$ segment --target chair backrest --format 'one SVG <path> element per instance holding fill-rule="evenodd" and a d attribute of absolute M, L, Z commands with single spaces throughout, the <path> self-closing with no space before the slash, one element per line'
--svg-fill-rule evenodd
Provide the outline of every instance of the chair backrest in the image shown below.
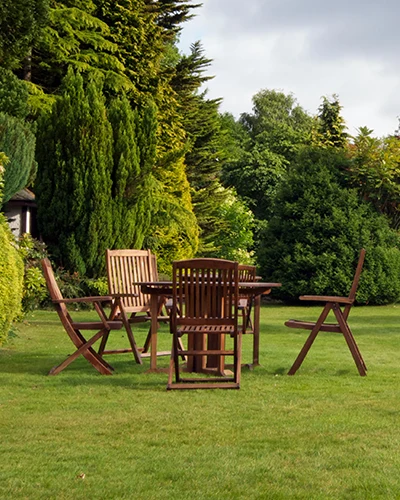
<path fill-rule="evenodd" d="M 239 282 L 255 282 L 256 280 L 256 266 L 250 265 L 239 264 L 238 266 Z"/>
<path fill-rule="evenodd" d="M 355 299 L 358 286 L 363 266 L 365 258 L 366 251 L 365 249 L 361 249 L 358 262 L 350 291 L 349 295 L 349 299 L 351 299 L 353 304 Z M 343 314 L 346 320 L 347 320 L 352 304 L 345 306 Z"/>
<path fill-rule="evenodd" d="M 150 305 L 150 295 L 142 293 L 140 286 L 133 284 L 136 282 L 144 282 L 157 281 L 158 279 L 156 259 L 150 250 L 138 250 L 134 249 L 112 250 L 107 249 L 106 252 L 106 258 L 109 294 L 136 294 L 137 296 L 126 297 L 122 299 L 126 312 L 148 312 Z"/>
<path fill-rule="evenodd" d="M 172 329 L 177 325 L 232 325 L 237 329 L 238 311 L 238 282 L 238 263 L 221 259 L 190 259 L 182 261 L 173 262 L 173 284 Z"/>
<path fill-rule="evenodd" d="M 63 297 L 56 280 L 55 277 L 50 260 L 47 258 L 41 259 L 41 264 L 43 272 L 49 293 L 52 301 L 57 300 L 62 300 Z M 63 323 L 66 319 L 70 323 L 72 320 L 65 304 L 61 303 L 55 303 L 55 308 L 59 316 Z"/>
<path fill-rule="evenodd" d="M 350 299 L 354 300 L 355 298 L 359 282 L 360 277 L 362 270 L 365 258 L 366 251 L 365 249 L 361 249 L 358 262 L 353 281 L 349 296 Z"/>

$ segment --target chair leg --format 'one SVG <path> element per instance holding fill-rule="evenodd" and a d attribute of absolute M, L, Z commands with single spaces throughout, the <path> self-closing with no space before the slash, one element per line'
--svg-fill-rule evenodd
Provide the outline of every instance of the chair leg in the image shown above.
<path fill-rule="evenodd" d="M 110 332 L 107 332 L 102 338 L 100 344 L 100 346 L 98 350 L 98 354 L 101 356 L 102 356 L 105 350 L 106 346 L 109 336 Z"/>
<path fill-rule="evenodd" d="M 176 334 L 173 334 L 170 362 L 169 365 L 168 377 L 167 390 L 171 389 L 173 385 L 173 376 L 175 371 L 175 383 L 179 383 L 180 381 L 179 360 L 178 351 L 177 347 L 179 342 L 176 338 Z"/>
<path fill-rule="evenodd" d="M 149 349 L 151 342 L 151 325 L 150 327 L 145 341 L 142 352 L 145 353 L 147 353 Z"/>
<path fill-rule="evenodd" d="M 136 363 L 141 364 L 143 364 L 142 359 L 136 344 L 130 324 L 125 311 L 121 304 L 120 309 L 120 315 L 123 323 L 126 330 L 129 342 L 135 359 Z"/>
<path fill-rule="evenodd" d="M 335 304 L 333 311 L 338 322 L 344 337 L 354 360 L 357 367 L 358 371 L 361 376 L 366 376 L 366 366 L 352 333 L 348 325 L 343 316 L 343 314 L 339 306 Z"/>
<path fill-rule="evenodd" d="M 102 374 L 108 375 L 112 374 L 112 369 L 110 365 L 90 347 L 107 332 L 105 330 L 101 330 L 88 341 L 84 342 L 84 339 L 80 332 L 75 332 L 75 338 L 72 339 L 77 348 L 80 343 L 79 348 L 63 362 L 50 370 L 49 375 L 56 375 L 66 368 L 70 364 L 80 355 L 82 355 Z"/>
<path fill-rule="evenodd" d="M 238 386 L 238 388 L 240 387 L 241 373 L 241 362 L 242 340 L 242 334 L 239 330 L 237 335 L 235 335 L 234 342 L 234 378 L 235 382 Z"/>
<path fill-rule="evenodd" d="M 289 371 L 287 375 L 294 375 L 301 365 L 304 360 L 316 337 L 321 327 L 329 313 L 332 307 L 332 303 L 327 303 L 305 343 L 299 354 Z"/>

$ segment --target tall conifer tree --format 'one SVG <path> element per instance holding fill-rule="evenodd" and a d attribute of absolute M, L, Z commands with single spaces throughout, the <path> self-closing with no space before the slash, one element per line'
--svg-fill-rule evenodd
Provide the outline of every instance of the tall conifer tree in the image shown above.
<path fill-rule="evenodd" d="M 64 80 L 61 98 L 54 105 L 51 113 L 42 117 L 39 128 L 38 155 L 39 168 L 35 189 L 38 205 L 38 216 L 42 235 L 51 253 L 59 263 L 68 269 L 92 276 L 97 276 L 104 271 L 105 250 L 110 247 L 113 238 L 112 221 L 111 179 L 112 161 L 112 130 L 107 118 L 103 95 L 95 83 L 91 83 L 84 89 L 82 77 L 70 70 Z"/>

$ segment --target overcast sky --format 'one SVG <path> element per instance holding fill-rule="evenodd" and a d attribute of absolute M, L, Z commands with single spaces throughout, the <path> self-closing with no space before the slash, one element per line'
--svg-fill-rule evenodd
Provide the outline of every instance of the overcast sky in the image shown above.
<path fill-rule="evenodd" d="M 188 55 L 191 43 L 200 40 L 205 51 L 205 56 L 214 60 L 208 72 L 216 77 L 207 83 L 209 98 L 222 97 L 221 111 L 229 111 L 237 117 L 243 112 L 252 111 L 252 96 L 262 89 L 274 89 L 293 94 L 300 105 L 312 115 L 317 113 L 322 97 L 337 94 L 343 107 L 342 114 L 346 121 L 349 133 L 354 136 L 361 125 L 374 130 L 374 135 L 379 137 L 393 133 L 397 129 L 400 112 L 400 69 L 399 65 L 400 39 L 400 0 L 202 0 L 203 6 L 195 10 L 197 16 L 185 24 L 181 35 L 180 50 Z"/>

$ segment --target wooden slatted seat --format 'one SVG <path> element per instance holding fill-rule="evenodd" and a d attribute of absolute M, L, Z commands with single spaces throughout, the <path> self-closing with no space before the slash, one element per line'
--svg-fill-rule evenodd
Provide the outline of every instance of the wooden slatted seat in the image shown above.
<path fill-rule="evenodd" d="M 294 375 L 301 365 L 313 343 L 316 337 L 320 331 L 341 333 L 344 337 L 357 367 L 359 373 L 362 377 L 366 375 L 367 368 L 348 324 L 348 318 L 351 308 L 354 303 L 361 273 L 365 257 L 365 249 L 361 249 L 359 258 L 352 286 L 348 297 L 324 296 L 318 296 L 308 295 L 300 296 L 300 300 L 326 303 L 325 304 L 321 314 L 316 322 L 293 320 L 285 321 L 285 325 L 291 328 L 298 328 L 312 330 L 298 356 L 289 371 L 288 375 Z M 326 320 L 330 311 L 334 313 L 337 323 L 327 323 Z"/>
<path fill-rule="evenodd" d="M 54 375 L 58 374 L 80 355 L 84 356 L 100 373 L 108 375 L 112 373 L 113 368 L 92 347 L 96 341 L 103 338 L 112 330 L 119 330 L 125 327 L 137 363 L 142 363 L 132 332 L 125 313 L 118 297 L 110 295 L 104 296 L 64 299 L 56 281 L 49 259 L 45 258 L 41 262 L 44 275 L 53 304 L 64 327 L 67 333 L 77 350 L 62 363 L 50 370 L 49 374 Z M 99 321 L 74 321 L 67 308 L 67 304 L 74 304 L 77 303 L 84 303 L 93 305 L 99 317 Z M 121 311 L 120 319 L 116 320 L 112 309 L 111 314 L 111 321 L 107 316 L 103 307 L 103 303 L 112 303 Z M 86 339 L 81 331 L 91 331 L 98 331 L 90 339 Z"/>
<path fill-rule="evenodd" d="M 173 290 L 171 320 L 171 331 L 173 338 L 171 357 L 167 389 L 218 388 L 240 388 L 240 365 L 242 328 L 238 327 L 239 296 L 238 291 L 238 263 L 220 259 L 191 259 L 184 261 L 173 262 Z M 224 375 L 224 360 L 226 355 L 234 357 L 233 375 L 195 378 L 182 377 L 179 356 L 187 356 L 187 370 L 199 373 L 208 373 L 213 372 L 207 366 L 207 359 L 211 357 L 217 359 L 215 373 Z M 225 348 L 225 337 L 233 338 L 233 348 L 229 349 Z M 187 349 L 182 349 L 181 338 L 184 334 L 188 336 Z"/>

